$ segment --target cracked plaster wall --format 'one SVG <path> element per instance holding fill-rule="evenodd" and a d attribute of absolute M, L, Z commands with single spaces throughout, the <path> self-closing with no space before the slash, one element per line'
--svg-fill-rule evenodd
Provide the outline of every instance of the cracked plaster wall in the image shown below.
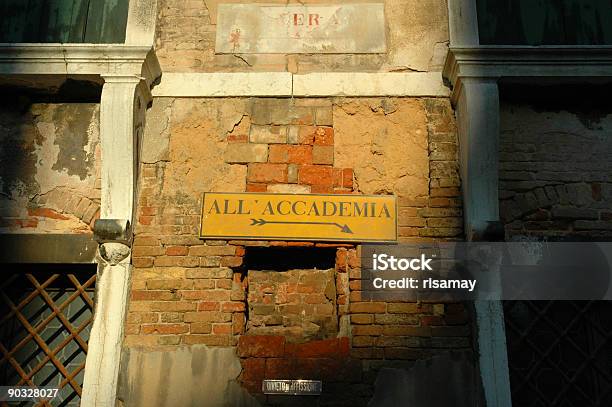
<path fill-rule="evenodd" d="M 241 2 L 236 0 L 160 0 L 156 38 L 156 50 L 164 72 L 277 71 L 288 71 L 294 73 L 302 73 L 322 71 L 344 72 L 361 71 L 371 72 L 404 71 L 441 71 L 449 41 L 447 4 L 446 0 L 385 0 L 387 52 L 379 54 L 344 54 L 340 55 L 302 54 L 237 54 L 227 55 L 215 54 L 216 19 L 218 3 Z M 250 3 L 285 4 L 330 4 L 322 0 L 251 0 Z M 350 3 L 370 2 L 366 0 L 355 0 Z"/>
<path fill-rule="evenodd" d="M 0 233 L 87 233 L 91 230 L 89 225 L 97 216 L 100 201 L 99 164 L 100 149 L 99 144 L 99 105 L 91 103 L 32 103 L 22 99 L 3 103 L 0 109 Z"/>

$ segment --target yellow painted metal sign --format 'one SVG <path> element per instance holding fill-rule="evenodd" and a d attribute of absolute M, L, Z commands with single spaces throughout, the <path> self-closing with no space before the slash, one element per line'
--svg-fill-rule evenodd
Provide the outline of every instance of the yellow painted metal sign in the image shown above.
<path fill-rule="evenodd" d="M 396 200 L 394 196 L 339 195 L 246 193 L 204 193 L 200 238 L 216 239 L 294 240 L 338 241 L 351 242 L 395 242 L 397 238 L 397 217 Z"/>

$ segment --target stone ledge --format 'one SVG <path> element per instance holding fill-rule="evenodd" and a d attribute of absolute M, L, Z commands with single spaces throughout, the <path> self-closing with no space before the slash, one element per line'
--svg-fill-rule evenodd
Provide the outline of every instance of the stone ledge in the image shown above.
<path fill-rule="evenodd" d="M 135 75 L 143 78 L 150 87 L 161 74 L 161 69 L 153 48 L 146 46 L 132 46 L 120 44 L 45 44 L 41 43 L 23 44 L 0 43 L 0 75 L 107 75 L 111 74 L 120 75 Z"/>
<path fill-rule="evenodd" d="M 154 97 L 216 97 L 261 96 L 291 96 L 292 82 L 292 74 L 287 72 L 265 72 L 263 73 L 164 73 L 160 83 L 152 92 Z"/>
<path fill-rule="evenodd" d="M 160 84 L 153 91 L 153 97 L 247 97 L 254 96 L 287 97 L 380 96 L 449 97 L 449 90 L 444 86 L 440 72 L 378 73 L 362 73 L 358 72 L 336 73 L 316 73 L 296 75 L 286 72 L 263 72 L 259 73 L 165 73 Z"/>
<path fill-rule="evenodd" d="M 443 71 L 443 76 L 453 87 L 452 98 L 455 102 L 461 89 L 461 82 L 466 78 L 473 78 L 485 80 L 497 80 L 502 77 L 518 79 L 554 77 L 558 80 L 572 81 L 594 79 L 598 78 L 609 79 L 612 75 L 612 46 L 476 46 L 472 47 L 452 47 L 448 50 Z"/>

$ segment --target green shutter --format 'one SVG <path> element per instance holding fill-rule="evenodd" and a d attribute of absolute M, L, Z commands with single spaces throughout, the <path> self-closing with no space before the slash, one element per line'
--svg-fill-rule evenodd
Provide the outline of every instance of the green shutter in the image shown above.
<path fill-rule="evenodd" d="M 0 0 L 0 42 L 23 43 L 41 42 L 46 43 L 124 43 L 125 37 L 129 0 Z"/>
<path fill-rule="evenodd" d="M 480 43 L 485 45 L 612 45 L 612 0 L 477 0 L 478 20 Z"/>

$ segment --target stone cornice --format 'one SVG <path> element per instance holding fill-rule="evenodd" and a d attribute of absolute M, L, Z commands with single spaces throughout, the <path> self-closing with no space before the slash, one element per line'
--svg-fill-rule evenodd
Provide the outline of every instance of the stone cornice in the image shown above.
<path fill-rule="evenodd" d="M 161 69 L 155 53 L 150 46 L 134 46 L 119 44 L 14 44 L 0 43 L 0 75 L 106 75 L 110 74 L 139 76 L 150 86 L 161 76 Z"/>
<path fill-rule="evenodd" d="M 452 98 L 456 101 L 461 85 L 461 81 L 470 78 L 474 78 L 496 80 L 503 77 L 512 78 L 542 78 L 546 77 L 571 79 L 606 78 L 612 78 L 612 46 L 583 46 L 577 47 L 555 46 L 526 47 L 522 46 L 481 46 L 477 47 L 451 47 L 448 51 L 443 72 L 443 76 L 453 88 Z"/>
<path fill-rule="evenodd" d="M 153 89 L 153 97 L 248 97 L 252 96 L 271 97 L 370 97 L 386 96 L 409 97 L 448 97 L 450 91 L 444 85 L 440 72 L 406 72 L 396 73 L 380 72 L 376 73 L 354 72 L 321 72 L 305 74 L 294 74 L 287 72 L 239 72 L 231 73 L 218 72 L 214 73 L 165 73 L 159 85 Z"/>

